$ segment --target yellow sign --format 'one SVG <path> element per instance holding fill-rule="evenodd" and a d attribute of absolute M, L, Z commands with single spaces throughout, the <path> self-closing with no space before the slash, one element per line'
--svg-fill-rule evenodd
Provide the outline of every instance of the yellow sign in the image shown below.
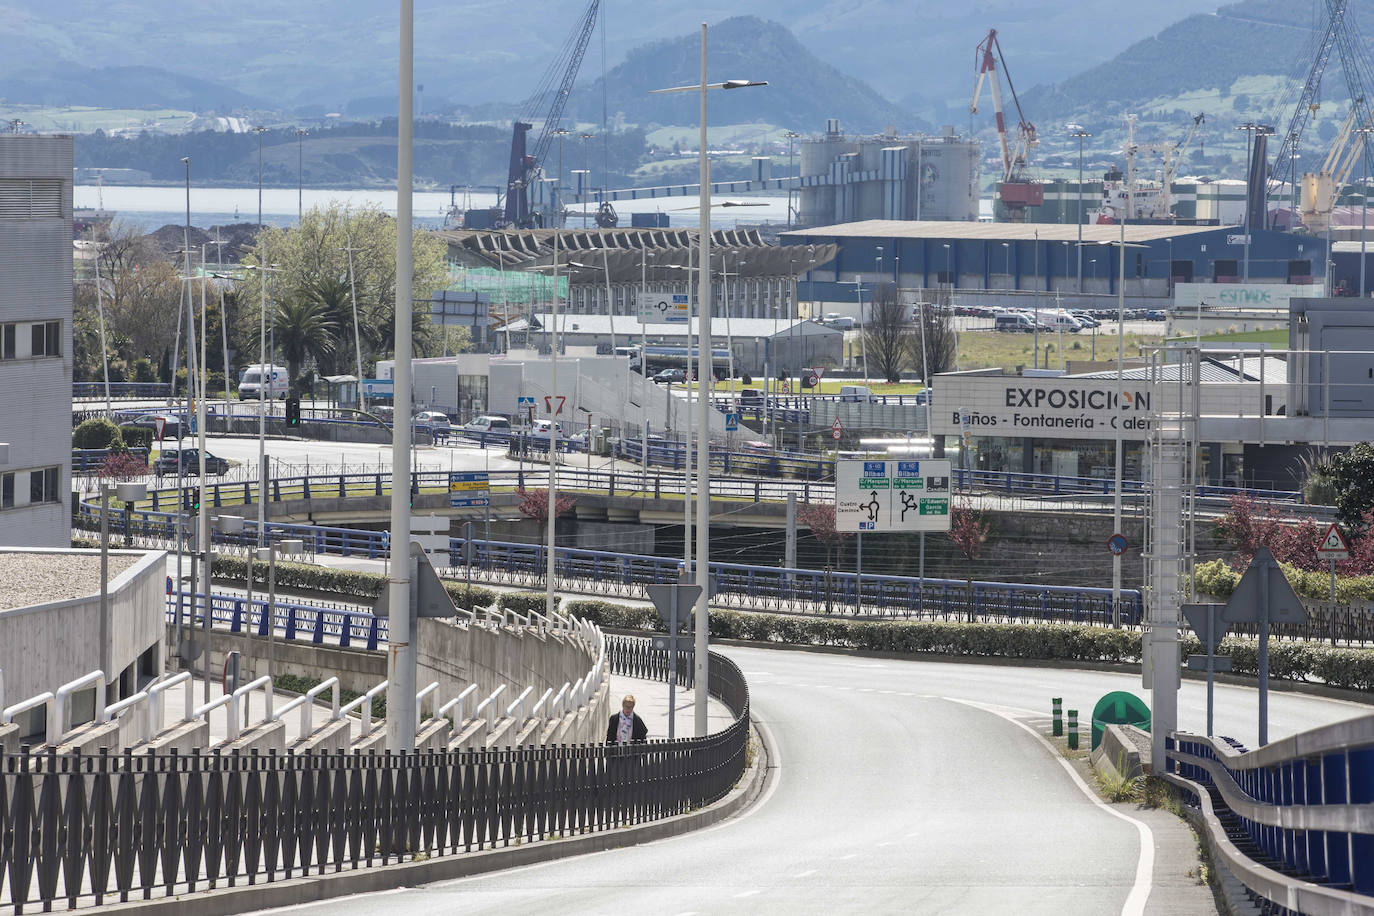
<path fill-rule="evenodd" d="M 476 491 L 484 491 L 489 489 L 489 483 L 486 481 L 450 481 L 449 486 L 450 492 Z"/>

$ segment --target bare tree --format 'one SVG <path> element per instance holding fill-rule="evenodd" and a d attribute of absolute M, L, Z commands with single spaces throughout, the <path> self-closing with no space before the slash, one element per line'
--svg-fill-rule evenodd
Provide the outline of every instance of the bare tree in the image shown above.
<path fill-rule="evenodd" d="M 916 322 L 907 338 L 908 344 L 911 348 L 912 360 L 922 378 L 953 369 L 956 343 L 952 308 L 947 299 L 943 301 L 936 301 L 926 301 L 916 308 Z"/>
<path fill-rule="evenodd" d="M 899 382 L 902 369 L 906 366 L 911 349 L 910 341 L 912 328 L 908 321 L 908 315 L 900 300 L 896 284 L 888 282 L 876 287 L 864 326 L 864 348 L 868 356 L 869 368 L 890 383 Z"/>

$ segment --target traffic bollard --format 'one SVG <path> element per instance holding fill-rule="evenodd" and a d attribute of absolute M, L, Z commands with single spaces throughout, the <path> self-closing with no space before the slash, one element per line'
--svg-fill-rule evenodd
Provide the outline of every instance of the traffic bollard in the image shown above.
<path fill-rule="evenodd" d="M 1067 744 L 1069 750 L 1077 750 L 1079 746 L 1078 723 L 1078 711 L 1071 708 L 1068 712 L 1068 721 Z"/>
<path fill-rule="evenodd" d="M 1052 735 L 1057 737 L 1063 735 L 1062 704 L 1062 698 L 1052 698 Z"/>

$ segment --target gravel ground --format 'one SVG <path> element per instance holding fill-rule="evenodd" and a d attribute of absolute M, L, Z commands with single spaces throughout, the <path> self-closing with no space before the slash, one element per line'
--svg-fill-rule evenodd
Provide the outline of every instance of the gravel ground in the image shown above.
<path fill-rule="evenodd" d="M 0 552 L 0 610 L 10 609 L 98 594 L 100 586 L 100 554 Z M 113 579 L 136 563 L 140 557 L 110 555 L 109 560 L 109 580 Z"/>

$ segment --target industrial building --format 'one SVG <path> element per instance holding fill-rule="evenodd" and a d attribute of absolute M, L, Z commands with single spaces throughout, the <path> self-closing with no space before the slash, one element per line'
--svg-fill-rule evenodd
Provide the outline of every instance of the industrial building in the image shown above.
<path fill-rule="evenodd" d="M 0 134 L 0 306 L 0 389 L 6 393 L 0 405 L 0 545 L 63 547 L 70 545 L 71 450 L 73 271 L 72 247 L 73 141 L 70 135 Z"/>
<path fill-rule="evenodd" d="M 811 270 L 797 287 L 800 301 L 815 303 L 871 301 L 872 289 L 881 282 L 895 282 L 904 290 L 938 290 L 962 303 L 1022 307 L 1050 298 L 1069 308 L 1097 308 L 1117 305 L 1121 225 L 1083 225 L 1078 225 L 1054 223 L 961 223 L 922 221 L 871 220 L 784 232 L 781 246 L 833 246 L 839 250 L 833 259 Z M 1126 244 L 1125 297 L 1129 308 L 1167 308 L 1176 283 L 1239 283 L 1246 277 L 1258 283 L 1315 284 L 1321 280 L 1326 243 L 1312 236 L 1258 229 L 1252 232 L 1247 246 L 1244 231 L 1233 227 L 1157 225 L 1128 225 L 1123 229 Z"/>
<path fill-rule="evenodd" d="M 897 137 L 895 129 L 876 137 L 846 136 L 838 119 L 829 119 L 823 135 L 803 140 L 801 147 L 800 210 L 802 224 L 813 226 L 867 220 L 915 220 L 976 221 L 979 216 L 978 174 L 981 155 L 979 142 L 956 136 L 953 127 L 946 127 L 941 137 Z"/>
<path fill-rule="evenodd" d="M 622 229 L 557 230 L 547 229 L 495 231 L 456 230 L 439 233 L 447 240 L 450 269 L 496 269 L 504 275 L 521 276 L 516 272 L 531 272 L 551 278 L 555 271 L 555 237 L 558 236 L 557 271 L 563 307 L 569 314 L 637 316 L 636 298 L 640 293 L 693 294 L 697 284 L 698 231 L 687 229 Z M 785 249 L 765 242 L 757 230 L 716 230 L 711 231 L 712 315 L 742 318 L 795 318 L 795 278 L 835 256 L 834 244 Z M 535 303 L 501 299 L 503 284 L 489 293 L 494 327 L 499 327 L 535 308 Z M 546 304 L 552 299 L 554 287 L 551 279 L 541 300 Z"/>

